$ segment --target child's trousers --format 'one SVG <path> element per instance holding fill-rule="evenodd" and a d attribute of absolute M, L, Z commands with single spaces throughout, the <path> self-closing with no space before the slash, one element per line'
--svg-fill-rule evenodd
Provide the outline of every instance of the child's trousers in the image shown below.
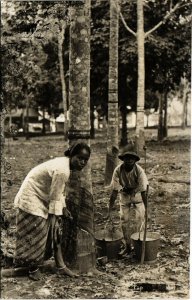
<path fill-rule="evenodd" d="M 138 194 L 134 197 L 130 195 L 124 193 L 120 193 L 120 210 L 121 224 L 124 237 L 126 244 L 126 245 L 129 249 L 131 246 L 131 235 L 133 232 L 131 232 L 131 226 L 130 226 L 132 219 L 131 221 L 131 216 L 130 209 L 131 211 L 131 206 L 133 206 L 135 213 L 134 228 L 134 232 L 139 232 L 139 231 L 143 229 L 145 216 L 145 208 L 142 198 L 141 200 L 141 195 Z"/>

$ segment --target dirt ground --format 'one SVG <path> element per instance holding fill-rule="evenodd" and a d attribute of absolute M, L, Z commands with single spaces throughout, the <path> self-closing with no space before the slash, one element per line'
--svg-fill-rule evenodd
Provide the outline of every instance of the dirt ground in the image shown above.
<path fill-rule="evenodd" d="M 92 298 L 99 299 L 110 298 L 120 299 L 189 299 L 189 254 L 190 222 L 190 130 L 180 131 L 176 129 L 169 132 L 170 138 L 160 144 L 156 140 L 155 131 L 147 131 L 147 158 L 146 171 L 152 188 L 149 199 L 149 215 L 148 230 L 161 234 L 160 245 L 156 261 L 151 264 L 140 264 L 133 256 L 109 261 L 103 266 L 98 267 L 101 273 L 97 275 L 83 275 L 74 279 L 59 276 L 46 271 L 40 282 L 32 282 L 26 277 L 1 277 L 1 298 L 8 299 L 67 299 L 71 298 L 82 299 L 88 299 Z M 30 169 L 40 163 L 54 157 L 63 155 L 64 142 L 62 136 L 35 137 L 26 141 L 23 137 L 16 140 L 6 139 L 2 164 L 5 172 L 2 177 L 2 191 L 1 210 L 5 212 L 11 224 L 8 230 L 1 230 L 1 247 L 6 255 L 13 256 L 15 241 L 15 213 L 13 207 L 13 201 L 21 183 Z M 104 177 L 106 146 L 105 133 L 98 132 L 95 140 L 91 140 L 92 150 L 91 160 L 93 192 L 95 207 L 95 225 L 97 230 L 104 225 L 110 191 L 103 186 Z M 159 289 L 153 291 L 145 291 L 138 287 L 140 283 L 152 283 L 161 286 L 166 285 L 166 292 Z M 113 213 L 117 227 L 119 223 L 119 204 L 117 200 Z M 165 180 L 172 178 L 174 182 L 161 182 L 162 177 Z M 140 160 L 140 165 L 144 167 L 144 159 Z"/>

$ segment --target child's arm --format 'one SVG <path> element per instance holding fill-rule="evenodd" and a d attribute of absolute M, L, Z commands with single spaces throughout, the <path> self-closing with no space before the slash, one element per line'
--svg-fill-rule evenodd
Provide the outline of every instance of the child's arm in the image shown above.
<path fill-rule="evenodd" d="M 141 196 L 145 206 L 146 209 L 147 206 L 147 200 L 149 189 L 149 184 L 147 184 L 146 191 L 141 192 Z"/>
<path fill-rule="evenodd" d="M 149 185 L 147 177 L 144 171 L 141 167 L 137 165 L 138 179 L 138 185 L 137 192 L 140 192 L 141 194 L 142 199 L 145 206 L 146 207 L 147 196 L 148 186 Z"/>
<path fill-rule="evenodd" d="M 147 193 L 148 192 L 145 191 L 141 192 L 141 196 L 144 204 L 146 208 L 146 205 Z"/>

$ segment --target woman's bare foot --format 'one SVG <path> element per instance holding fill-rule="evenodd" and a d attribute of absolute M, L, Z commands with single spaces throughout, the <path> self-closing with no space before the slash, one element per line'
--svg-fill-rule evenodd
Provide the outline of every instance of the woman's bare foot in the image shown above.
<path fill-rule="evenodd" d="M 95 268 L 94 268 L 86 274 L 88 275 L 86 276 L 96 276 L 94 275 L 99 276 L 104 274 L 104 273 L 100 271 Z"/>
<path fill-rule="evenodd" d="M 29 271 L 29 278 L 32 280 L 37 281 L 41 279 L 41 273 L 39 269 L 38 269 L 34 271 Z"/>
<path fill-rule="evenodd" d="M 57 274 L 62 275 L 66 275 L 72 277 L 78 277 L 78 275 L 77 274 L 73 272 L 65 266 L 66 267 L 58 268 L 57 269 Z"/>

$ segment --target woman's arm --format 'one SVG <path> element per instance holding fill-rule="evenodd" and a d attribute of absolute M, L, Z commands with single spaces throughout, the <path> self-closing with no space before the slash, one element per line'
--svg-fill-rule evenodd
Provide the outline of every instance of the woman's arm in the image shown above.
<path fill-rule="evenodd" d="M 58 215 L 62 215 L 63 213 L 63 207 L 65 207 L 66 206 L 65 201 L 64 191 L 66 182 L 66 179 L 65 174 L 58 171 L 54 171 L 52 176 L 52 180 L 50 190 L 49 201 L 49 213 L 51 214 Z"/>

